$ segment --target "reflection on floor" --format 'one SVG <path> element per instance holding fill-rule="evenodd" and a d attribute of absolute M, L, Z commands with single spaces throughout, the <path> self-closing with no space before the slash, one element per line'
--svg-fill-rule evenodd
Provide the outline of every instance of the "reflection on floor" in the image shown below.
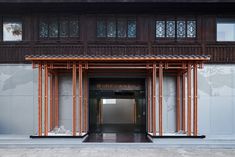
<path fill-rule="evenodd" d="M 143 142 L 147 143 L 148 142 L 152 142 L 149 137 L 145 134 L 137 133 L 92 133 L 88 135 L 88 137 L 82 142 L 100 142 L 115 143 L 119 143 L 117 142 L 124 143 L 136 143 Z"/>

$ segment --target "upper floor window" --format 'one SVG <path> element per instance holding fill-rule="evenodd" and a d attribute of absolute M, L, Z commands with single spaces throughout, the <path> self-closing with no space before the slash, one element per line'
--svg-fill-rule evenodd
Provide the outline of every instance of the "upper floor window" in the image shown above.
<path fill-rule="evenodd" d="M 136 38 L 136 19 L 132 18 L 101 18 L 97 20 L 97 37 L 102 38 Z"/>
<path fill-rule="evenodd" d="M 22 26 L 22 21 L 19 19 L 4 19 L 3 22 L 3 41 L 22 41 L 22 31 L 23 33 Z"/>
<path fill-rule="evenodd" d="M 156 38 L 196 38 L 196 20 L 161 20 L 157 20 L 156 23 Z"/>
<path fill-rule="evenodd" d="M 47 18 L 40 18 L 39 25 L 39 37 L 42 38 L 56 38 L 61 37 L 59 38 L 74 37 L 79 37 L 79 18 L 77 17 L 51 17 Z"/>
<path fill-rule="evenodd" d="M 217 19 L 217 41 L 235 41 L 235 19 Z"/>

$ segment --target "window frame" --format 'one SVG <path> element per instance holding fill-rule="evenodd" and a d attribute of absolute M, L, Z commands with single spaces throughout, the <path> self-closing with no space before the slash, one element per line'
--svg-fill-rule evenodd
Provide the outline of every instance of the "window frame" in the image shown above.
<path fill-rule="evenodd" d="M 73 15 L 69 15 L 65 14 L 67 15 L 39 15 L 37 19 L 37 39 L 40 41 L 60 41 L 64 42 L 71 41 L 80 41 L 81 34 L 80 15 L 76 15 L 72 14 Z M 49 25 L 51 21 L 50 20 L 54 18 L 58 19 L 57 20 L 58 32 L 58 36 L 56 37 L 50 37 L 49 26 Z M 71 19 L 74 19 L 77 18 L 78 24 L 78 36 L 76 37 L 70 36 L 70 23 Z M 59 35 L 61 34 L 60 31 L 61 21 L 67 18 L 68 20 L 68 35 L 67 37 L 63 37 Z M 47 37 L 40 37 L 40 20 L 43 19 L 47 19 L 45 20 L 47 23 Z"/>
<path fill-rule="evenodd" d="M 170 16 L 158 15 L 160 16 L 155 16 L 154 19 L 153 23 L 154 25 L 154 36 L 155 42 L 194 42 L 198 40 L 199 25 L 198 18 L 193 16 L 186 17 L 184 16 Z M 165 37 L 157 37 L 156 33 L 156 21 L 164 21 L 165 23 Z M 187 30 L 188 24 L 187 26 L 188 21 L 195 21 L 196 23 L 196 28 L 195 37 L 188 37 Z M 167 33 L 167 21 L 175 21 L 175 37 L 166 37 Z M 178 32 L 177 27 L 177 22 L 179 21 L 185 21 L 185 37 L 178 37 L 177 32 Z"/>
<path fill-rule="evenodd" d="M 115 41 L 113 40 L 117 41 L 130 40 L 128 41 L 136 40 L 138 35 L 137 30 L 138 30 L 137 17 L 133 15 L 128 16 L 124 15 L 98 15 L 97 14 L 96 19 L 95 36 L 96 40 L 101 41 L 105 40 L 108 41 Z M 115 19 L 116 29 L 116 37 L 108 37 L 107 35 L 108 31 L 107 33 L 107 28 L 108 20 L 113 18 Z M 128 21 L 132 19 L 135 19 L 136 23 L 136 36 L 134 37 L 128 37 Z M 98 31 L 97 26 L 98 20 L 104 20 L 105 22 L 106 27 L 105 32 L 105 37 L 98 37 L 97 34 L 97 29 Z M 126 37 L 118 37 L 118 20 L 120 19 L 124 19 L 125 21 L 125 27 L 126 33 Z"/>
<path fill-rule="evenodd" d="M 217 32 L 218 28 L 218 24 L 217 26 L 219 19 L 222 20 L 220 19 L 234 20 L 234 26 L 235 24 L 235 17 L 234 16 L 230 17 L 231 16 L 227 17 L 223 17 L 225 16 L 221 17 L 216 17 L 215 24 L 215 42 L 218 43 L 235 43 L 235 39 L 234 41 L 219 41 L 217 40 L 218 38 L 218 34 Z"/>
<path fill-rule="evenodd" d="M 24 42 L 25 37 L 25 33 L 23 32 L 25 32 L 24 21 L 22 17 L 20 16 L 1 16 L 0 19 L 1 20 L 0 25 L 1 23 L 0 30 L 1 28 L 0 34 L 1 38 L 0 41 L 6 43 L 19 43 Z M 4 36 L 3 25 L 5 20 L 21 22 L 22 26 L 22 36 L 21 40 L 12 40 L 12 41 L 10 40 L 4 41 Z"/>

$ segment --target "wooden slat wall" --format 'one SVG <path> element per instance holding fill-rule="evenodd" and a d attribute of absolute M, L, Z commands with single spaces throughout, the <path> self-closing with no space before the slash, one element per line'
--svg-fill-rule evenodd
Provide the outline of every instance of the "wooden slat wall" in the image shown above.
<path fill-rule="evenodd" d="M 96 38 L 96 18 L 98 15 L 80 15 L 80 40 L 62 40 L 64 41 L 56 40 L 46 41 L 39 40 L 37 29 L 38 31 L 37 19 L 41 15 L 21 15 L 24 20 L 24 34 L 22 42 L 3 42 L 1 38 L 0 39 L 0 63 L 29 63 L 24 60 L 25 55 L 50 55 L 54 54 L 65 55 L 70 54 L 107 55 L 130 55 L 153 54 L 206 54 L 211 55 L 211 59 L 208 63 L 235 63 L 235 42 L 226 43 L 216 42 L 216 15 L 197 15 L 197 39 L 188 41 L 186 40 L 176 41 L 157 41 L 154 36 L 155 32 L 155 15 L 136 15 L 137 23 L 137 35 L 136 39 L 110 39 L 108 40 Z M 0 30 L 2 25 L 2 20 L 0 20 Z M 229 16 L 233 18 L 233 15 Z M 0 16 L 1 19 L 4 16 Z M 2 33 L 0 32 L 0 37 Z"/>

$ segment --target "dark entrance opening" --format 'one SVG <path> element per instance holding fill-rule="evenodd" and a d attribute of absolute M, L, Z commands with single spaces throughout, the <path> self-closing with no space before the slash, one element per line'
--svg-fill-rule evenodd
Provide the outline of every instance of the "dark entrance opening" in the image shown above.
<path fill-rule="evenodd" d="M 112 141 L 114 137 L 116 142 L 132 142 L 136 137 L 139 142 L 149 141 L 146 135 L 146 106 L 145 79 L 141 78 L 94 78 L 90 79 L 89 96 L 89 129 L 90 139 L 92 143 L 92 139 L 97 142 L 104 141 L 104 137 L 105 137 Z"/>

